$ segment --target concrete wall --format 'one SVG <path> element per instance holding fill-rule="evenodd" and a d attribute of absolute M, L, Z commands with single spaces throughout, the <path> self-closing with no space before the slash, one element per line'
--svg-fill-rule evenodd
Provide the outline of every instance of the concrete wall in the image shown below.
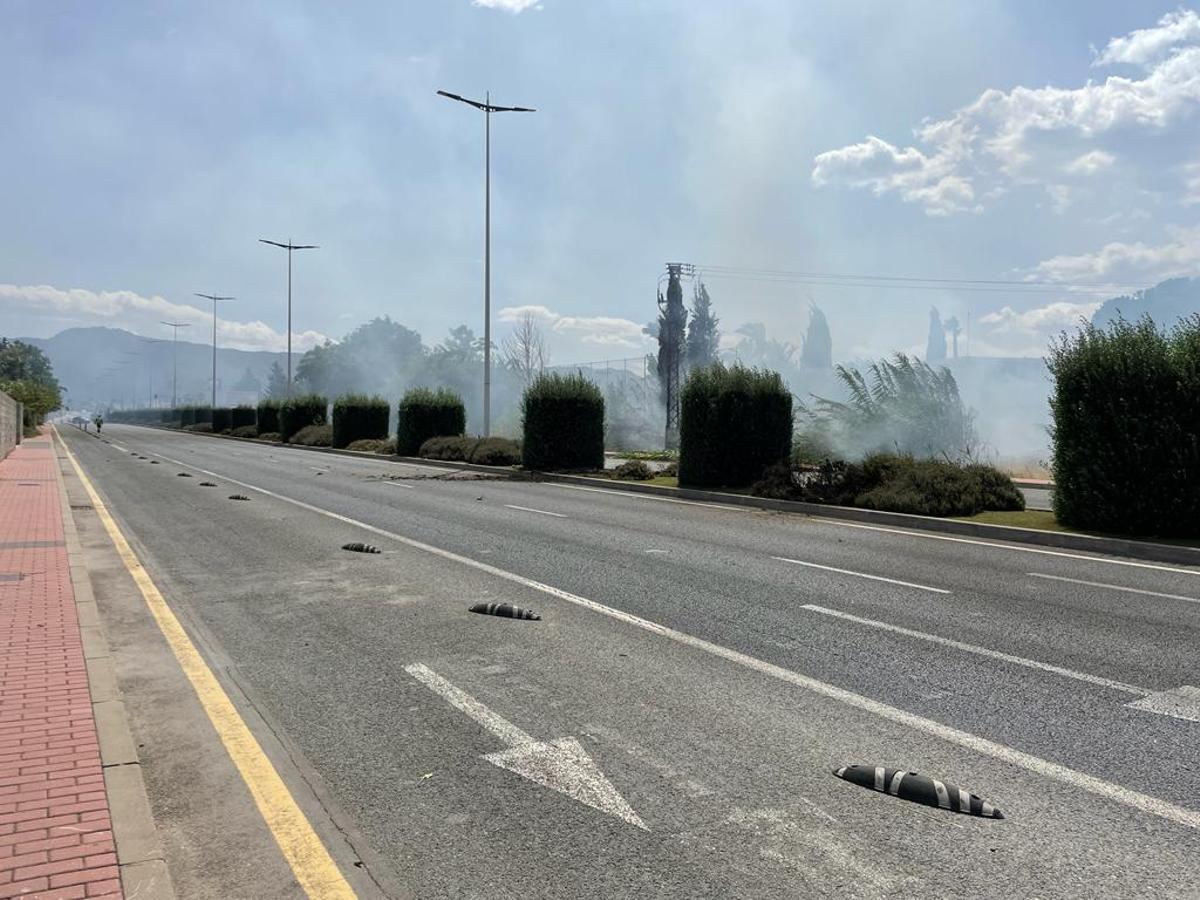
<path fill-rule="evenodd" d="M 22 430 L 22 413 L 20 404 L 4 392 L 0 392 L 0 459 L 5 458 L 20 441 Z"/>

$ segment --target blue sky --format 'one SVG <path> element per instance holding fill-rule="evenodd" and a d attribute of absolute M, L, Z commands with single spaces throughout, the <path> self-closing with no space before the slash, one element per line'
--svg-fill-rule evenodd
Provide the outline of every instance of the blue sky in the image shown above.
<path fill-rule="evenodd" d="M 555 364 L 640 354 L 648 347 L 639 326 L 653 318 L 655 282 L 666 261 L 791 271 L 1049 282 L 1036 293 L 919 291 L 709 277 L 709 288 L 725 329 L 761 320 L 777 338 L 799 342 L 812 299 L 828 313 L 838 359 L 923 347 L 929 305 L 972 321 L 972 353 L 1039 355 L 1048 336 L 1089 312 L 1100 298 L 1076 287 L 1103 281 L 1145 284 L 1200 269 L 1200 16 L 1190 8 L 1144 2 L 742 2 L 449 0 L 355 3 L 120 3 L 0 0 L 0 102 L 7 124 L 0 151 L 0 333 L 46 336 L 71 325 L 104 324 L 159 335 L 158 319 L 210 322 L 196 291 L 236 295 L 220 328 L 223 345 L 274 349 L 283 346 L 285 259 L 258 237 L 321 244 L 296 260 L 296 330 L 301 347 L 386 313 L 434 342 L 461 321 L 481 330 L 483 123 L 478 113 L 434 95 L 438 88 L 539 108 L 536 114 L 493 118 L 493 297 L 498 338 L 519 309 L 529 308 L 547 330 Z"/>

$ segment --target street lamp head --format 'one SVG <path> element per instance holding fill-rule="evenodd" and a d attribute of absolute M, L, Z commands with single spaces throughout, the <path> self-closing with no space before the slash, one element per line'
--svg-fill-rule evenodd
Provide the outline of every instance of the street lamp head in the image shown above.
<path fill-rule="evenodd" d="M 320 245 L 296 245 L 289 242 L 283 243 L 265 239 L 259 239 L 260 242 L 288 250 L 318 249 Z"/>
<path fill-rule="evenodd" d="M 485 112 L 536 112 L 535 108 L 515 107 L 507 107 L 489 104 L 491 102 L 482 102 L 463 97 L 453 93 L 442 90 L 438 90 L 436 93 L 442 96 L 471 106 Z"/>

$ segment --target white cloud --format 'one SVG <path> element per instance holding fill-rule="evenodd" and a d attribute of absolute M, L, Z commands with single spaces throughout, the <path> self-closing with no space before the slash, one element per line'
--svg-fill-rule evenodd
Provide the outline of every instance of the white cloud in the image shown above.
<path fill-rule="evenodd" d="M 877 137 L 822 153 L 815 157 L 812 179 L 817 186 L 840 184 L 853 188 L 869 188 L 877 195 L 896 193 L 906 202 L 921 204 L 931 216 L 980 211 L 975 196 L 990 198 L 998 184 L 1052 184 L 1064 151 L 1135 129 L 1168 135 L 1194 117 L 1200 106 L 1200 33 L 1194 25 L 1199 18 L 1192 13 L 1164 24 L 1171 34 L 1156 38 L 1158 50 L 1151 53 L 1152 40 L 1136 32 L 1112 43 L 1101 59 L 1132 58 L 1154 60 L 1142 77 L 1113 76 L 1074 88 L 1018 86 L 1010 90 L 987 89 L 977 100 L 943 119 L 927 120 L 915 130 L 918 145 L 901 147 Z M 1092 174 L 1110 166 L 1116 157 L 1104 150 L 1095 148 L 1075 157 L 1067 168 L 1073 174 Z"/>
<path fill-rule="evenodd" d="M 977 334 L 972 339 L 972 351 L 989 355 L 1014 356 L 1040 356 L 1045 353 L 1050 339 L 1063 331 L 1078 327 L 1082 319 L 1090 319 L 1103 302 L 1098 300 L 1085 302 L 1055 301 L 1041 307 L 1020 311 L 1007 306 L 980 317 Z"/>
<path fill-rule="evenodd" d="M 186 323 L 192 327 L 180 334 L 190 340 L 203 342 L 211 337 L 212 314 L 192 305 L 174 303 L 159 296 L 146 297 L 131 291 L 94 291 L 78 288 L 64 290 L 47 285 L 27 286 L 0 283 L 0 301 L 34 314 L 55 318 L 77 326 L 103 326 L 123 328 L 143 334 L 170 334 L 161 322 L 165 320 Z M 280 351 L 286 348 L 286 335 L 257 320 L 245 322 L 218 316 L 217 326 L 218 344 L 236 349 Z M 303 350 L 328 340 L 324 334 L 315 331 L 293 332 L 293 348 Z"/>
<path fill-rule="evenodd" d="M 1162 17 L 1156 27 L 1136 30 L 1125 36 L 1111 39 L 1103 52 L 1097 55 L 1092 65 L 1098 66 L 1122 63 L 1137 65 L 1145 65 L 1163 57 L 1169 51 L 1180 44 L 1200 42 L 1200 15 L 1191 10 L 1179 9 Z"/>
<path fill-rule="evenodd" d="M 1066 173 L 1072 175 L 1090 176 L 1110 167 L 1115 162 L 1115 155 L 1101 150 L 1093 150 L 1074 159 L 1063 168 Z"/>
<path fill-rule="evenodd" d="M 473 6 L 494 9 L 498 9 L 514 15 L 518 14 L 529 8 L 536 6 L 539 0 L 473 0 Z"/>
<path fill-rule="evenodd" d="M 515 323 L 528 314 L 553 332 L 577 338 L 581 343 L 624 348 L 640 349 L 646 347 L 649 339 L 643 334 L 641 325 L 628 319 L 598 316 L 594 317 L 563 316 L 542 305 L 524 305 L 502 308 L 497 314 L 500 322 Z"/>
<path fill-rule="evenodd" d="M 1160 245 L 1149 245 L 1141 241 L 1132 243 L 1112 242 L 1093 252 L 1076 255 L 1060 255 L 1040 262 L 1030 271 L 1029 278 L 1064 282 L 1083 281 L 1104 281 L 1107 276 L 1143 279 L 1149 283 L 1184 275 L 1194 275 L 1200 272 L 1200 226 L 1190 228 L 1174 227 L 1167 228 L 1171 239 Z"/>
<path fill-rule="evenodd" d="M 1184 188 L 1185 192 L 1182 201 L 1186 205 L 1200 203 L 1200 162 L 1194 162 L 1183 167 L 1184 177 Z"/>
<path fill-rule="evenodd" d="M 1071 203 L 1071 192 L 1068 186 L 1060 184 L 1046 185 L 1047 194 L 1050 198 L 1052 210 L 1057 214 L 1063 214 L 1069 207 Z"/>

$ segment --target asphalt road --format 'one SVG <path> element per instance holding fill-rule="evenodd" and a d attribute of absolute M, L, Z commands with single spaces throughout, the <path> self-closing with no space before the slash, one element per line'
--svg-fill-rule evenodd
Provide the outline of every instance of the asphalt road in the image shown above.
<path fill-rule="evenodd" d="M 168 599 L 202 625 L 240 682 L 247 683 L 349 821 L 408 890 L 420 897 L 1194 896 L 1200 877 L 1200 693 L 1179 689 L 1200 683 L 1200 570 L 547 484 L 466 477 L 443 470 L 111 425 L 107 444 L 64 428 L 69 445 L 138 546 Z M 916 771 L 955 783 L 1003 809 L 1003 822 L 932 809 L 839 781 L 831 770 L 855 762 Z M 542 621 L 513 621 L 467 612 L 478 601 L 504 601 L 540 611 Z M 343 542 L 378 544 L 379 556 L 345 552 Z M 577 746 L 601 773 L 569 763 Z"/>

